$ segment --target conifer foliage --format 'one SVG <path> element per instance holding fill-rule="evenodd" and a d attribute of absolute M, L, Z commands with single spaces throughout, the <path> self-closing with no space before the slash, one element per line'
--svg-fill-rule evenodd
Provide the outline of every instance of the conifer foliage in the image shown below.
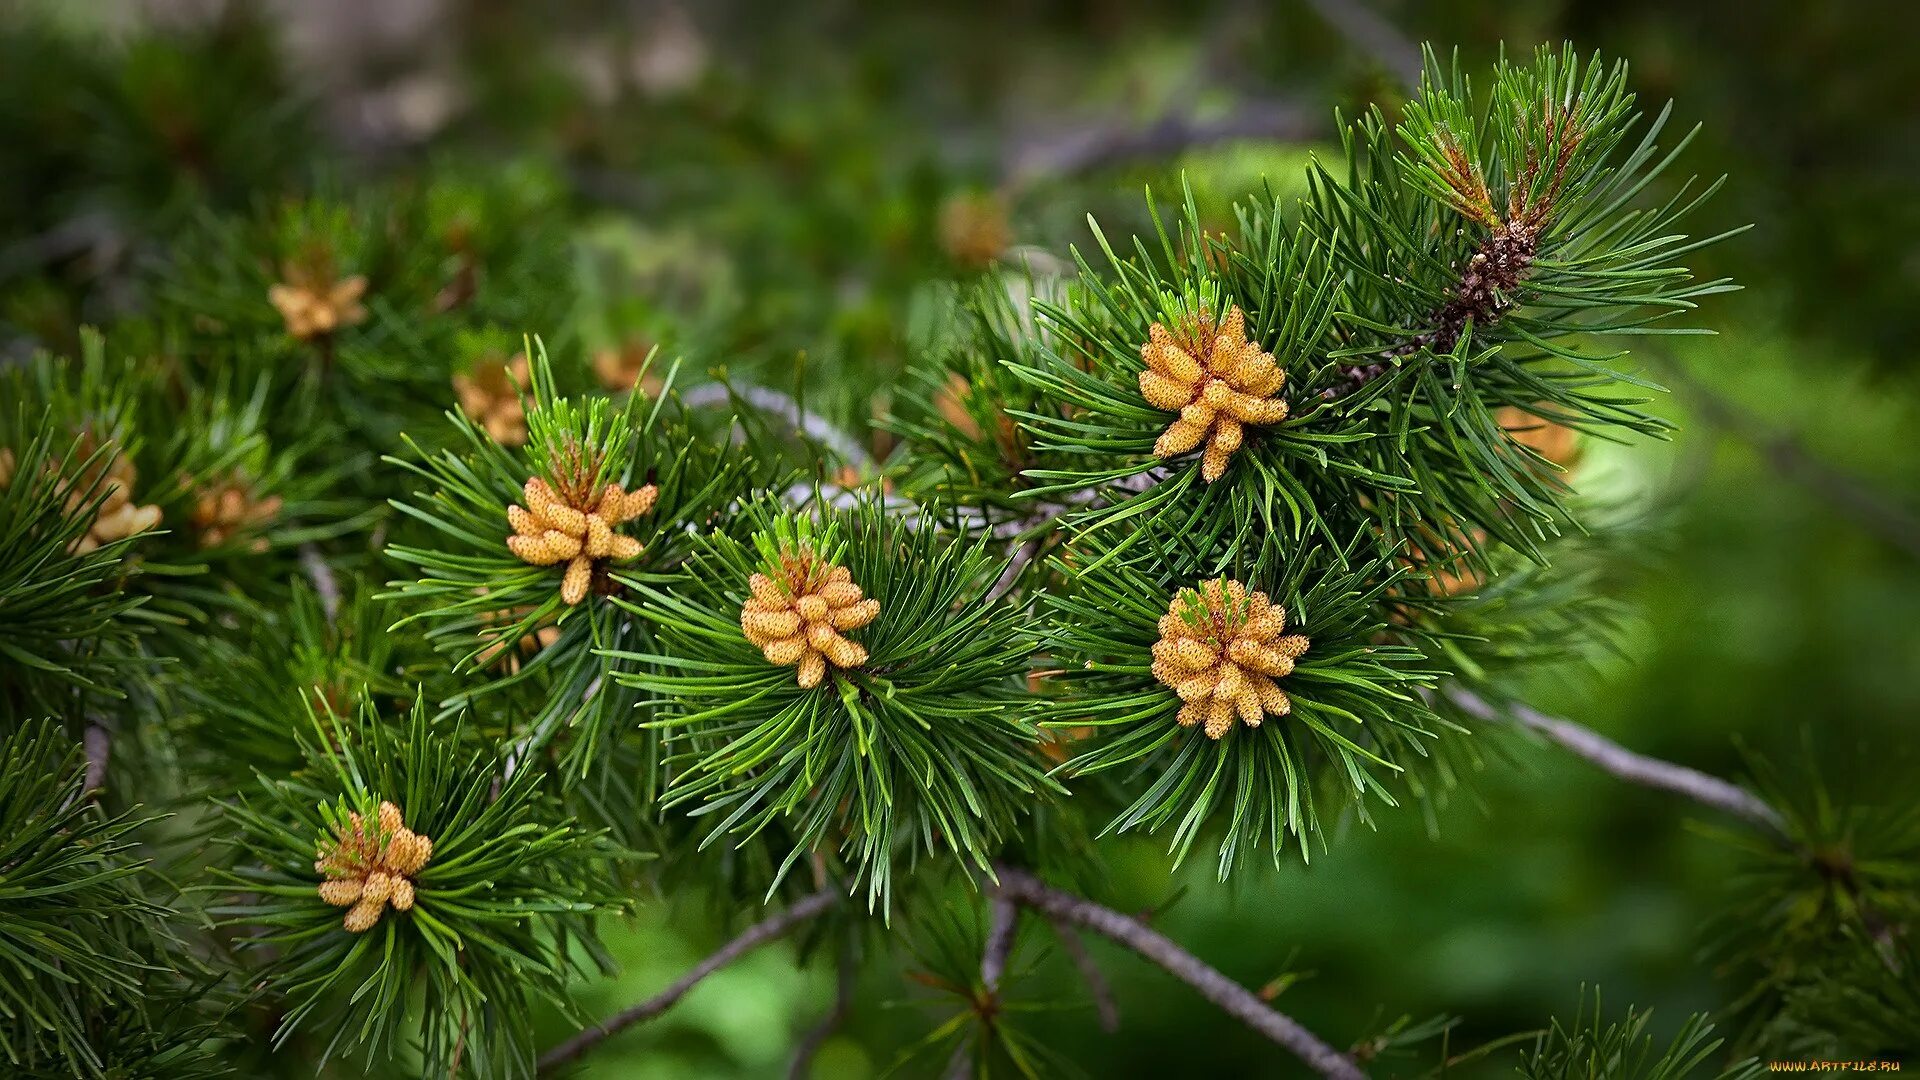
<path fill-rule="evenodd" d="M 1474 78 L 1435 57 L 1399 116 L 1368 110 L 1310 170 L 1301 200 L 1251 193 L 1225 233 L 1204 220 L 1190 189 L 1127 240 L 1100 228 L 1061 274 L 1006 260 L 1002 202 L 980 197 L 945 215 L 963 277 L 920 294 L 939 332 L 903 336 L 904 361 L 838 356 L 857 392 L 816 391 L 811 368 L 747 351 L 771 331 L 746 297 L 732 335 L 607 299 L 608 236 L 572 236 L 555 177 L 454 164 L 351 196 L 326 183 L 178 220 L 131 313 L 0 375 L 0 1072 L 39 1076 L 310 1075 L 316 1067 L 399 1075 L 522 1077 L 558 1070 L 678 997 L 596 1021 L 579 993 L 616 968 L 601 935 L 649 896 L 693 887 L 736 907 L 748 947 L 809 921 L 849 959 L 915 955 L 952 1016 L 900 1057 L 903 1070 L 989 1075 L 1064 1071 L 1022 1005 L 1051 933 L 1084 970 L 1081 932 L 1138 952 L 1323 1075 L 1358 1077 L 1386 1050 L 1447 1062 L 1447 1020 L 1314 1034 L 1146 924 L 1096 903 L 1106 834 L 1148 834 L 1177 866 L 1198 850 L 1222 883 L 1335 846 L 1340 824 L 1430 808 L 1499 753 L 1516 666 L 1541 670 L 1605 644 L 1614 621 L 1582 575 L 1613 524 L 1567 483 L 1570 441 L 1663 433 L 1622 341 L 1696 329 L 1695 303 L 1729 286 L 1688 271 L 1703 187 L 1669 176 L 1687 140 L 1637 105 L 1626 70 L 1566 48 L 1509 59 Z M 1858 1053 L 1912 1037 L 1911 1011 L 1848 1007 L 1833 985 L 1871 986 L 1872 1001 L 1914 1001 L 1914 878 L 1841 853 L 1852 834 L 1829 815 L 1792 810 L 1731 827 L 1768 903 L 1723 947 L 1766 985 L 1722 1031 L 1697 1018 L 1661 1053 L 1638 1012 L 1586 1015 L 1484 1050 L 1532 1076 L 1747 1077 L 1746 1055 L 1813 1046 L 1843 1022 Z M 1794 950 L 1791 964 L 1754 946 L 1755 927 Z"/>

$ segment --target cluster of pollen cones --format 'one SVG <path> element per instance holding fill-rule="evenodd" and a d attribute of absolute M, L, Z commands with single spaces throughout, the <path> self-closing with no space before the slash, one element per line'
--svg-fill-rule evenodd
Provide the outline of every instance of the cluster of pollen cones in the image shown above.
<path fill-rule="evenodd" d="M 769 662 L 781 666 L 796 666 L 798 683 L 803 688 L 813 688 L 823 680 L 829 663 L 841 669 L 858 667 L 868 659 L 867 650 L 841 633 L 867 626 L 880 613 L 879 601 L 865 598 L 847 569 L 805 550 L 782 554 L 773 574 L 754 573 L 749 580 L 751 595 L 742 608 L 741 627 L 749 641 L 761 650 Z"/>
<path fill-rule="evenodd" d="M 452 375 L 452 383 L 461 409 L 469 418 L 482 427 L 495 442 L 505 446 L 523 446 L 528 438 L 525 407 L 520 396 L 531 383 L 530 365 L 526 353 L 517 353 L 507 361 L 496 358 L 479 361 L 470 370 Z"/>
<path fill-rule="evenodd" d="M 323 844 L 314 868 L 328 879 L 318 886 L 319 897 L 330 905 L 349 908 L 342 922 L 346 930 L 356 933 L 365 932 L 378 922 L 388 905 L 398 911 L 409 911 L 415 902 L 414 878 L 432 856 L 432 840 L 406 828 L 400 811 L 392 802 L 382 801 L 372 827 L 357 813 L 348 813 L 348 823 L 338 830 L 334 842 Z"/>
<path fill-rule="evenodd" d="M 130 495 L 138 476 L 134 464 L 125 454 L 116 451 L 96 452 L 98 444 L 91 435 L 85 434 L 75 443 L 75 459 L 93 458 L 80 477 L 65 486 L 67 513 L 76 515 L 86 510 L 98 497 L 99 505 L 85 533 L 75 538 L 69 547 L 72 554 L 85 555 L 101 547 L 156 527 L 161 522 L 162 512 L 158 506 L 137 504 Z M 0 488 L 10 487 L 17 467 L 12 449 L 0 448 Z M 47 472 L 52 473 L 55 467 L 53 462 L 47 462 Z"/>
<path fill-rule="evenodd" d="M 1138 375 L 1141 394 L 1155 407 L 1181 414 L 1157 439 L 1153 452 L 1159 457 L 1174 457 L 1205 445 L 1201 474 L 1209 484 L 1219 478 L 1243 441 L 1245 425 L 1270 425 L 1287 417 L 1288 405 L 1277 397 L 1286 377 L 1273 356 L 1245 338 L 1245 314 L 1235 305 L 1218 324 L 1204 314 L 1175 331 L 1157 322 L 1149 327 L 1149 340 L 1140 350 L 1147 367 Z"/>
<path fill-rule="evenodd" d="M 367 278 L 358 274 L 336 281 L 320 281 L 312 273 L 289 273 L 289 281 L 269 287 L 269 300 L 283 318 L 288 334 L 302 341 L 325 337 L 344 327 L 354 326 L 364 321 L 367 313 L 361 302 L 367 287 Z"/>
<path fill-rule="evenodd" d="M 1268 716 L 1283 716 L 1291 712 L 1291 701 L 1274 680 L 1292 673 L 1295 660 L 1309 649 L 1308 637 L 1286 634 L 1286 612 L 1261 592 L 1248 590 L 1241 582 L 1215 578 L 1176 596 L 1159 623 L 1160 638 L 1153 647 L 1152 675 L 1177 693 L 1183 703 L 1177 718 L 1182 726 L 1202 725 L 1208 738 L 1221 739 L 1238 721 L 1255 728 Z"/>
<path fill-rule="evenodd" d="M 639 540 L 612 532 L 616 527 L 651 510 L 659 492 L 651 483 L 629 493 L 617 484 L 608 484 L 566 499 L 545 480 L 537 476 L 526 481 L 522 492 L 526 506 L 508 506 L 508 519 L 515 533 L 506 542 L 516 557 L 539 567 L 567 563 L 561 596 L 567 604 L 578 604 L 587 596 L 596 561 L 632 559 L 642 551 Z"/>
<path fill-rule="evenodd" d="M 283 505 L 283 499 L 277 494 L 258 498 L 250 485 L 237 476 L 203 488 L 196 499 L 191 521 L 199 531 L 202 547 L 213 547 L 225 543 L 243 532 L 269 524 L 276 519 Z M 253 551 L 263 551 L 269 546 L 265 537 L 257 537 L 249 544 Z"/>

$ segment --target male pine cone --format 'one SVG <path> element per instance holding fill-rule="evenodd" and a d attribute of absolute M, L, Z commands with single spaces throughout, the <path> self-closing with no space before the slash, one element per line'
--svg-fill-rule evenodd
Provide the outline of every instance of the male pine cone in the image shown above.
<path fill-rule="evenodd" d="M 370 828 L 359 813 L 349 812 L 347 823 L 337 829 L 334 841 L 322 845 L 314 868 L 328 879 L 317 887 L 321 899 L 331 905 L 349 908 L 342 923 L 346 931 L 361 934 L 376 924 L 389 904 L 397 911 L 410 911 L 415 899 L 414 878 L 432 856 L 432 840 L 406 828 L 400 810 L 389 800 L 379 803 L 376 823 Z"/>
<path fill-rule="evenodd" d="M 1156 679 L 1174 690 L 1183 703 L 1176 720 L 1183 726 L 1201 725 L 1208 738 L 1221 739 L 1237 721 L 1257 728 L 1267 715 L 1284 716 L 1291 711 L 1291 700 L 1274 680 L 1292 673 L 1295 660 L 1309 649 L 1308 637 L 1285 634 L 1286 614 L 1265 593 L 1248 590 L 1241 582 L 1215 578 L 1175 596 L 1159 624 L 1160 638 L 1152 648 L 1152 672 Z"/>
<path fill-rule="evenodd" d="M 606 484 L 595 492 L 578 492 L 574 498 L 563 499 L 546 480 L 536 476 L 527 480 L 522 491 L 526 506 L 511 505 L 506 513 L 515 533 L 506 540 L 511 551 L 525 562 L 542 567 L 567 562 L 561 597 L 569 605 L 579 604 L 586 597 L 596 563 L 607 559 L 624 560 L 638 556 L 642 546 L 637 539 L 612 532 L 614 528 L 651 510 L 659 492 L 652 483 L 630 493 L 617 484 Z"/>
<path fill-rule="evenodd" d="M 1155 442 L 1154 455 L 1164 458 L 1184 454 L 1205 443 L 1201 475 L 1209 484 L 1219 478 L 1244 439 L 1244 425 L 1276 424 L 1288 415 L 1287 403 L 1277 397 L 1286 377 L 1272 356 L 1246 338 L 1244 312 L 1234 305 L 1219 324 L 1203 312 L 1175 331 L 1157 322 L 1149 327 L 1149 340 L 1140 351 L 1147 366 L 1138 377 L 1142 395 L 1155 407 L 1181 413 Z"/>
<path fill-rule="evenodd" d="M 282 316 L 288 335 L 303 341 L 325 338 L 342 328 L 354 326 L 366 320 L 367 312 L 362 303 L 368 280 L 360 274 L 334 281 L 325 268 L 314 270 L 288 266 L 286 273 L 287 281 L 271 285 L 268 292 L 269 301 Z"/>
<path fill-rule="evenodd" d="M 772 575 L 756 573 L 749 578 L 750 597 L 742 607 L 741 627 L 748 640 L 761 650 L 768 661 L 779 666 L 797 666 L 797 684 L 810 690 L 823 680 L 829 663 L 841 669 L 858 667 L 868 659 L 867 649 L 840 633 L 869 625 L 881 610 L 877 600 L 864 598 L 861 588 L 852 582 L 850 571 L 805 549 L 795 552 L 783 551 Z"/>
<path fill-rule="evenodd" d="M 76 480 L 64 483 L 66 513 L 78 515 L 88 509 L 97 497 L 99 504 L 85 531 L 69 544 L 70 553 L 82 556 L 107 545 L 153 528 L 160 524 L 162 513 L 157 505 L 137 505 L 130 494 L 138 476 L 133 462 L 125 454 L 111 449 L 101 449 L 91 433 L 83 433 L 75 445 L 73 458 L 89 462 Z M 13 450 L 0 447 L 0 490 L 11 486 L 17 466 Z M 46 470 L 52 472 L 55 466 L 49 461 Z"/>

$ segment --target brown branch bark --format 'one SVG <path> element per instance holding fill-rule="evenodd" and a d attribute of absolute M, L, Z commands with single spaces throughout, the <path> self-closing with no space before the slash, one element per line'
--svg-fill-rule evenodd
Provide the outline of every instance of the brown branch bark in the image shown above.
<path fill-rule="evenodd" d="M 1364 1080 L 1366 1074 L 1352 1060 L 1224 974 L 1192 955 L 1168 938 L 1136 920 L 1087 899 L 1051 886 L 1022 869 L 999 865 L 1000 894 L 1053 919 L 1099 933 L 1152 962 L 1195 989 L 1211 1003 L 1291 1052 L 1328 1080 Z"/>
<path fill-rule="evenodd" d="M 713 953 L 660 993 L 578 1033 L 540 1057 L 537 1071 L 545 1076 L 582 1056 L 610 1036 L 661 1014 L 674 1005 L 702 980 L 760 946 L 785 935 L 799 925 L 826 912 L 840 903 L 843 895 L 838 888 L 829 886 L 754 925 Z"/>

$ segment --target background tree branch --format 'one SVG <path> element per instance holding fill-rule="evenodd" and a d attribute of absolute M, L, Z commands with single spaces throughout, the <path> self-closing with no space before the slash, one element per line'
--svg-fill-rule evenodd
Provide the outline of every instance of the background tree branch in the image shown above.
<path fill-rule="evenodd" d="M 724 945 L 658 994 L 582 1031 L 550 1050 L 539 1059 L 538 1072 L 548 1075 L 583 1055 L 607 1038 L 634 1025 L 656 1017 L 670 1008 L 702 980 L 760 946 L 778 938 L 839 904 L 844 894 L 837 887 L 829 886 L 798 901 L 788 908 L 755 924 Z"/>
<path fill-rule="evenodd" d="M 1778 838 L 1785 838 L 1785 820 L 1778 810 L 1739 786 L 1697 770 L 1632 751 L 1577 723 L 1545 714 L 1522 703 L 1510 702 L 1498 708 L 1471 691 L 1455 686 L 1443 690 L 1444 695 L 1465 713 L 1487 722 L 1511 721 L 1545 737 L 1618 778 L 1647 787 L 1681 795 L 1701 804 L 1729 813 L 1759 827 Z"/>
<path fill-rule="evenodd" d="M 996 868 L 1000 879 L 1000 895 L 1029 907 L 1051 919 L 1097 932 L 1152 962 L 1195 989 L 1210 1002 L 1292 1053 L 1329 1080 L 1364 1080 L 1365 1075 L 1354 1061 L 1260 998 L 1163 935 L 1136 920 L 1091 901 L 1045 883 L 1027 871 L 1002 864 Z"/>
<path fill-rule="evenodd" d="M 1407 87 L 1418 85 L 1423 63 L 1419 47 L 1390 22 L 1358 0 L 1308 0 L 1308 4 L 1324 20 L 1358 49 L 1371 57 Z"/>
<path fill-rule="evenodd" d="M 827 1014 L 805 1034 L 796 1048 L 789 1069 L 789 1080 L 805 1080 L 811 1074 L 813 1060 L 820 1049 L 845 1021 L 851 1010 L 858 971 L 854 934 L 842 933 L 836 955 L 835 990 L 834 1001 Z"/>

